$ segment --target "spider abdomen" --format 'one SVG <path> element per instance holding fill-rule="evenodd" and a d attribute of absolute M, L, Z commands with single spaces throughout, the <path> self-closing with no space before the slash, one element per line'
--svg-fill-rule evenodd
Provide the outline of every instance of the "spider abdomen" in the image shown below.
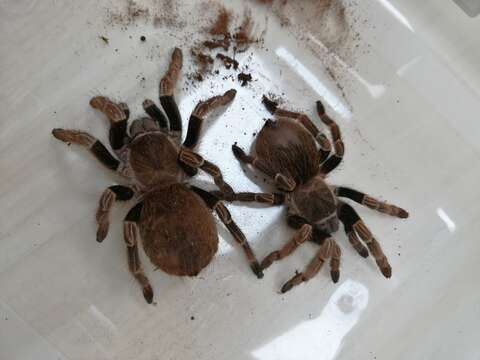
<path fill-rule="evenodd" d="M 303 183 L 318 173 L 319 167 L 319 157 L 314 138 L 303 126 L 289 119 L 281 118 L 275 121 L 269 120 L 264 125 L 257 138 L 255 148 L 257 156 L 266 162 L 273 173 L 282 173 L 293 178 L 298 184 Z"/>
<path fill-rule="evenodd" d="M 186 186 L 178 183 L 161 190 L 147 195 L 144 200 L 140 225 L 144 249 L 153 264 L 167 273 L 179 276 L 195 276 L 206 266 L 210 263 L 218 248 L 218 239 L 216 226 L 213 216 L 202 200 Z"/>

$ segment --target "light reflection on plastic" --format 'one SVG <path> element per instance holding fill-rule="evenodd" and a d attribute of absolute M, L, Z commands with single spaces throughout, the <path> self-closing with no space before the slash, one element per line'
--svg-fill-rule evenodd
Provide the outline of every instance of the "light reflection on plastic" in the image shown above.
<path fill-rule="evenodd" d="M 348 278 L 333 294 L 319 317 L 302 323 L 279 336 L 269 343 L 253 352 L 255 358 L 261 360 L 275 360 L 279 359 L 286 360 L 332 360 L 340 350 L 343 338 L 348 334 L 358 321 L 361 314 L 368 304 L 369 294 L 368 289 L 363 285 Z"/>
<path fill-rule="evenodd" d="M 455 223 L 442 208 L 437 208 L 437 214 L 440 218 L 446 225 L 449 231 L 452 233 L 456 230 L 456 225 Z"/>
<path fill-rule="evenodd" d="M 414 58 L 407 63 L 403 65 L 397 70 L 397 74 L 400 76 L 404 76 L 409 70 L 421 60 L 422 60 L 422 56 L 418 56 Z"/>
<path fill-rule="evenodd" d="M 114 333 L 117 332 L 117 329 L 113 322 L 104 314 L 94 305 L 90 305 L 89 310 L 89 311 L 92 315 L 101 325 L 104 329 L 110 333 Z"/>
<path fill-rule="evenodd" d="M 386 0 L 378 0 L 380 4 L 384 6 L 387 11 L 388 11 L 398 20 L 406 27 L 411 31 L 414 32 L 414 30 L 412 26 L 406 17 L 392 5 L 390 1 Z"/>
<path fill-rule="evenodd" d="M 350 119 L 352 115 L 349 109 L 342 103 L 340 99 L 324 86 L 315 75 L 298 60 L 293 54 L 283 47 L 279 47 L 274 52 L 291 67 L 317 94 L 329 104 L 329 106 L 346 119 Z"/>
<path fill-rule="evenodd" d="M 361 83 L 367 90 L 374 99 L 378 98 L 384 94 L 386 90 L 386 86 L 379 84 L 372 84 L 364 78 L 353 68 L 345 63 L 336 53 L 332 52 L 319 40 L 311 33 L 309 33 L 309 37 L 314 43 L 320 47 L 331 57 L 345 70 L 347 71 Z"/>

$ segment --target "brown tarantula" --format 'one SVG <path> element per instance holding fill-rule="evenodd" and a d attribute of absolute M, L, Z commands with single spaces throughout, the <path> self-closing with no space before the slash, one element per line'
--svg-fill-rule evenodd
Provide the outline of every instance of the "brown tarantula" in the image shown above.
<path fill-rule="evenodd" d="M 384 276 L 390 278 L 392 273 L 390 265 L 379 244 L 352 207 L 337 197 L 345 197 L 375 210 L 401 218 L 408 218 L 408 213 L 399 207 L 382 202 L 358 191 L 344 187 L 330 186 L 325 182 L 325 177 L 340 164 L 344 153 L 344 147 L 338 125 L 326 114 L 321 102 L 317 101 L 317 111 L 323 123 L 329 127 L 333 140 L 335 153 L 330 156 L 331 144 L 327 137 L 322 133 L 306 115 L 285 110 L 279 109 L 277 103 L 264 96 L 263 103 L 269 112 L 276 116 L 276 120 L 267 120 L 256 138 L 255 148 L 256 156 L 248 155 L 236 145 L 231 146 L 235 157 L 243 163 L 250 164 L 273 179 L 281 193 L 256 193 L 244 192 L 235 194 L 233 199 L 239 201 L 256 201 L 273 205 L 284 204 L 288 207 L 288 226 L 298 230 L 291 240 L 282 248 L 269 254 L 261 263 L 262 270 L 269 267 L 272 263 L 289 255 L 302 243 L 309 240 L 321 245 L 319 251 L 302 273 L 298 273 L 282 286 L 281 292 L 287 292 L 293 287 L 312 278 L 319 271 L 326 260 L 330 257 L 331 277 L 334 282 L 338 282 L 341 250 L 331 235 L 339 229 L 339 219 L 343 224 L 350 243 L 362 257 L 368 257 L 369 253 L 367 249 L 359 240 L 357 233 L 367 246 Z M 316 141 L 319 146 L 317 150 Z"/>
<path fill-rule="evenodd" d="M 195 276 L 210 263 L 218 248 L 218 236 L 214 220 L 209 208 L 215 211 L 238 243 L 242 246 L 253 272 L 260 278 L 264 275 L 244 235 L 232 219 L 230 213 L 216 195 L 184 182 L 186 176 L 193 176 L 199 168 L 212 176 L 222 195 L 227 199 L 233 195 L 231 187 L 224 182 L 219 168 L 192 151 L 197 144 L 202 123 L 205 116 L 217 107 L 231 103 L 237 92 L 232 90 L 198 103 L 191 115 L 186 138 L 181 146 L 182 121 L 173 93 L 182 65 L 182 52 L 177 47 L 173 52 L 168 71 L 160 82 L 160 102 L 167 116 L 150 100 L 145 100 L 143 106 L 149 116 L 135 120 L 130 127 L 130 135 L 127 129 L 129 110 L 125 103 L 117 104 L 102 96 L 94 97 L 89 104 L 104 113 L 110 121 L 109 141 L 120 161 L 111 154 L 102 143 L 86 132 L 75 130 L 53 129 L 53 136 L 62 141 L 77 144 L 87 148 L 106 167 L 121 174 L 130 182 L 130 186 L 114 185 L 105 190 L 101 197 L 96 217 L 98 226 L 97 241 L 101 242 L 107 236 L 110 210 L 116 200 L 125 201 L 137 196 L 139 200 L 126 216 L 124 222 L 124 237 L 127 248 L 129 269 L 141 285 L 146 302 L 152 303 L 153 291 L 140 263 L 137 234 L 139 229 L 145 252 L 156 266 L 169 274 L 181 276 Z"/>

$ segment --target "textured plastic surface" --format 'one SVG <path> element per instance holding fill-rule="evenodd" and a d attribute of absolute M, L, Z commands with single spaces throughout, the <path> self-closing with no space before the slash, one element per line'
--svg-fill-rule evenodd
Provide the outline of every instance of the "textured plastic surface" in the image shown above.
<path fill-rule="evenodd" d="M 360 1 L 346 8 L 353 30 L 343 39 L 334 38 L 339 31 L 331 17 L 312 19 L 313 13 L 287 7 L 292 25 L 282 27 L 279 17 L 260 4 L 241 0 L 224 2 L 241 19 L 245 6 L 252 10 L 255 34 L 265 31 L 263 44 L 236 56 L 242 69 L 247 64 L 255 81 L 244 87 L 216 62 L 219 73 L 198 84 L 185 76 L 193 71 L 188 48 L 209 19 L 199 2 L 184 2 L 171 28 L 159 20 L 158 28 L 143 19 L 122 26 L 104 20 L 109 1 L 14 1 L 0 0 L 0 80 L 1 128 L 0 177 L 0 359 L 96 359 L 177 359 L 261 359 L 477 359 L 478 355 L 480 296 L 478 277 L 479 235 L 480 121 L 479 22 L 469 21 L 452 1 Z M 219 222 L 220 250 L 212 264 L 195 278 L 177 278 L 154 270 L 142 253 L 143 264 L 154 288 L 156 306 L 146 305 L 139 287 L 127 269 L 121 222 L 132 203 L 115 206 L 109 235 L 102 244 L 95 243 L 95 211 L 100 194 L 109 184 L 122 182 L 81 149 L 58 142 L 49 133 L 55 126 L 85 129 L 107 143 L 107 122 L 87 104 L 93 95 L 103 94 L 130 104 L 133 119 L 143 114 L 141 103 L 146 98 L 157 99 L 158 81 L 173 46 L 183 47 L 187 62 L 176 95 L 185 122 L 197 101 L 235 86 L 239 95 L 226 111 L 218 113 L 204 126 L 199 153 L 220 165 L 228 182 L 237 190 L 255 190 L 264 180 L 243 172 L 229 149 L 233 141 L 247 149 L 269 114 L 261 107 L 261 95 L 269 91 L 284 98 L 286 106 L 306 112 L 320 126 L 314 110 L 315 101 L 321 98 L 342 129 L 346 149 L 345 162 L 328 180 L 333 184 L 345 184 L 405 207 L 412 214 L 409 220 L 393 219 L 356 206 L 389 257 L 394 272 L 390 281 L 382 277 L 372 260 L 358 257 L 341 231 L 334 235 L 343 249 L 340 283 L 333 285 L 325 268 L 314 279 L 283 296 L 277 293 L 283 283 L 310 260 L 317 247 L 306 243 L 291 257 L 271 267 L 260 281 L 251 273 L 240 250 Z M 286 228 L 283 209 L 227 205 L 260 258 L 285 243 L 294 232 Z M 195 183 L 209 183 L 208 178 L 201 174 Z M 358 48 L 352 39 L 359 33 Z"/>

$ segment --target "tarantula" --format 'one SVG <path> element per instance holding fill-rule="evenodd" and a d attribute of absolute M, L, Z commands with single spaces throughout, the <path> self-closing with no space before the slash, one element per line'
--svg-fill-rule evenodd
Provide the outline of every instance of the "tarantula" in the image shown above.
<path fill-rule="evenodd" d="M 258 193 L 244 192 L 236 193 L 232 199 L 239 201 L 254 201 L 274 205 L 285 204 L 288 208 L 287 222 L 290 227 L 298 230 L 291 240 L 280 249 L 269 254 L 261 263 L 262 270 L 268 267 L 273 263 L 289 255 L 299 246 L 307 240 L 320 244 L 320 249 L 302 273 L 297 274 L 284 284 L 281 290 L 283 293 L 295 286 L 310 279 L 317 274 L 325 262 L 330 258 L 331 278 L 336 283 L 339 279 L 341 249 L 330 235 L 338 230 L 341 220 L 350 243 L 361 256 L 365 258 L 371 253 L 384 276 L 390 279 L 392 272 L 391 267 L 378 242 L 352 207 L 338 198 L 343 196 L 377 211 L 401 218 L 408 218 L 408 213 L 399 207 L 382 202 L 356 190 L 340 186 L 329 186 L 324 178 L 341 163 L 344 153 L 344 148 L 339 127 L 325 112 L 325 108 L 319 100 L 316 104 L 318 114 L 321 120 L 330 130 L 333 140 L 334 153 L 330 156 L 332 146 L 326 135 L 322 133 L 306 115 L 278 108 L 278 104 L 264 96 L 262 101 L 269 112 L 275 116 L 276 120 L 267 120 L 257 136 L 254 148 L 256 156 L 248 155 L 235 144 L 232 148 L 234 155 L 240 162 L 251 165 L 274 180 L 279 193 Z M 359 236 L 368 249 L 360 242 Z"/>
<path fill-rule="evenodd" d="M 124 238 L 127 248 L 129 269 L 142 287 L 145 300 L 151 304 L 153 297 L 153 290 L 141 266 L 138 250 L 138 231 L 140 231 L 143 247 L 151 262 L 167 273 L 180 276 L 196 276 L 212 259 L 218 248 L 218 236 L 214 220 L 210 210 L 214 210 L 236 240 L 242 247 L 254 273 L 259 279 L 264 275 L 243 233 L 232 219 L 229 212 L 216 195 L 185 183 L 185 177 L 194 175 L 198 168 L 212 176 L 221 193 L 227 200 L 233 193 L 232 188 L 224 182 L 219 168 L 193 151 L 197 144 L 204 117 L 217 107 L 230 103 L 236 95 L 236 90 L 230 90 L 221 95 L 199 102 L 191 114 L 186 138 L 181 146 L 182 121 L 173 93 L 183 63 L 181 50 L 175 47 L 168 70 L 160 82 L 160 102 L 167 116 L 150 100 L 144 100 L 143 107 L 149 116 L 135 120 L 127 132 L 127 123 L 130 111 L 125 103 L 117 104 L 105 97 L 97 96 L 90 101 L 90 105 L 104 113 L 110 122 L 109 140 L 112 148 L 120 160 L 114 157 L 102 143 L 86 132 L 75 130 L 53 129 L 52 135 L 63 142 L 78 144 L 88 149 L 106 167 L 121 174 L 130 182 L 130 186 L 112 185 L 103 192 L 96 215 L 97 225 L 97 241 L 101 242 L 107 237 L 110 210 L 116 200 L 125 201 L 137 196 L 139 201 L 127 214 L 124 221 Z"/>

